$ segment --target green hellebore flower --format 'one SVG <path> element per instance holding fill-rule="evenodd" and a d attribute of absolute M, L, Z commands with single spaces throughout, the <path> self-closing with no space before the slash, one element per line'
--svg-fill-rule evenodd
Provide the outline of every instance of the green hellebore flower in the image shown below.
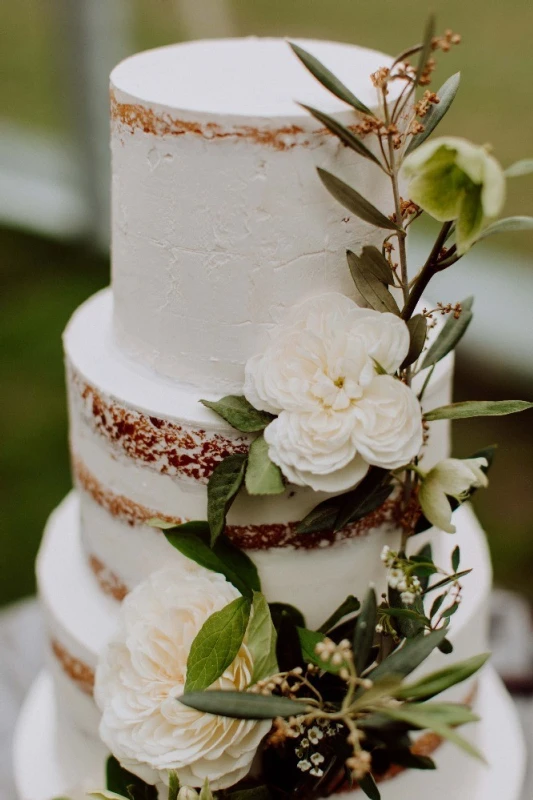
<path fill-rule="evenodd" d="M 462 502 L 473 488 L 486 487 L 488 483 L 488 478 L 481 468 L 489 466 L 486 458 L 480 457 L 464 460 L 452 458 L 442 460 L 423 477 L 420 487 L 418 499 L 423 512 L 428 521 L 440 529 L 450 533 L 455 533 L 456 529 L 452 522 L 452 508 L 448 498 L 452 497 Z"/>
<path fill-rule="evenodd" d="M 459 255 L 464 254 L 476 240 L 485 226 L 500 213 L 505 199 L 505 176 L 500 164 L 485 148 L 458 137 L 441 137 L 423 144 L 405 158 L 401 172 L 409 182 L 409 197 L 426 212 L 441 222 L 456 220 L 456 242 Z"/>

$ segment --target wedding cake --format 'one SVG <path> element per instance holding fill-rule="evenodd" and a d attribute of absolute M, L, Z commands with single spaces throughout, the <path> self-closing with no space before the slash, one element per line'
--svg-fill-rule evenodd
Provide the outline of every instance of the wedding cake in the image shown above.
<path fill-rule="evenodd" d="M 354 112 L 306 72 L 284 41 L 252 38 L 188 43 L 140 53 L 119 64 L 111 74 L 112 224 L 112 286 L 86 301 L 74 314 L 64 335 L 74 489 L 49 519 L 38 560 L 39 593 L 48 632 L 48 665 L 34 687 L 21 716 L 15 743 L 15 767 L 20 800 L 49 800 L 56 796 L 82 797 L 84 790 L 102 788 L 108 747 L 99 739 L 100 710 L 92 699 L 98 658 L 115 632 L 121 603 L 130 592 L 164 569 L 188 569 L 186 554 L 170 545 L 161 527 L 206 519 L 208 479 L 224 458 L 247 453 L 255 434 L 235 429 L 208 405 L 225 395 L 242 395 L 247 362 L 268 347 L 275 331 L 299 305 L 324 296 L 358 299 L 344 253 L 382 244 L 383 230 L 344 209 L 317 180 L 316 166 L 341 175 L 385 215 L 392 214 L 388 177 L 369 160 L 343 144 L 295 101 L 321 109 L 348 125 Z M 299 607 L 309 628 L 315 629 L 349 596 L 363 597 L 370 583 L 383 592 L 387 581 L 380 555 L 385 547 L 399 548 L 393 499 L 340 529 L 299 533 L 298 523 L 333 493 L 292 481 L 283 492 L 254 496 L 241 491 L 227 512 L 226 537 L 254 561 L 266 600 Z M 406 770 L 380 785 L 381 797 L 397 800 L 421 796 L 471 798 L 518 797 L 523 750 L 509 701 L 489 667 L 479 676 L 448 690 L 448 698 L 471 705 L 483 719 L 465 734 L 486 754 L 488 768 L 430 734 L 420 736 L 420 754 L 433 755 L 440 769 L 436 778 L 425 771 Z M 462 601 L 448 633 L 455 661 L 486 651 L 491 572 L 484 536 L 469 506 L 455 511 L 456 537 L 428 527 L 417 544 L 432 543 L 434 561 L 448 562 L 457 541 L 462 549 L 461 569 L 475 568 L 475 579 L 465 578 Z M 393 61 L 381 53 L 353 46 L 308 40 L 301 44 L 330 68 L 370 110 L 378 108 L 378 93 L 369 76 Z M 437 363 L 421 402 L 423 412 L 449 404 L 452 395 L 453 353 Z M 426 471 L 450 455 L 449 420 L 433 422 L 422 448 L 421 464 Z M 435 650 L 420 669 L 425 673 L 443 667 L 451 657 Z M 428 370 L 415 376 L 413 390 L 422 390 Z M 391 84 L 389 102 L 399 99 L 400 85 Z M 442 327 L 440 322 L 430 333 L 430 343 Z"/>

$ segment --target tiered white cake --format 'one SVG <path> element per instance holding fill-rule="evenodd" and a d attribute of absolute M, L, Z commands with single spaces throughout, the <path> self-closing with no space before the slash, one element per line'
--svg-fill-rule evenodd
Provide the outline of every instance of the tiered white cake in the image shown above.
<path fill-rule="evenodd" d="M 97 738 L 98 714 L 91 695 L 98 653 L 111 633 L 119 603 L 129 589 L 169 560 L 184 558 L 145 522 L 153 516 L 173 520 L 206 519 L 206 479 L 223 456 L 246 449 L 248 441 L 198 402 L 241 390 L 246 359 L 264 347 L 272 327 L 297 301 L 332 290 L 351 295 L 353 289 L 344 250 L 381 241 L 379 231 L 344 212 L 316 180 L 316 164 L 342 175 L 388 214 L 386 178 L 334 139 L 293 102 L 297 99 L 350 119 L 350 113 L 306 73 L 283 41 L 247 39 L 190 43 L 143 53 L 121 63 L 111 75 L 113 178 L 113 287 L 88 300 L 75 314 L 65 334 L 73 473 L 76 489 L 50 518 L 38 562 L 39 587 L 50 637 L 49 676 L 41 676 L 23 713 L 16 738 L 16 771 L 21 800 L 41 800 L 102 785 L 105 750 Z M 384 543 L 396 544 L 390 522 L 378 513 L 334 536 L 295 534 L 296 523 L 322 498 L 310 490 L 292 488 L 282 496 L 252 501 L 243 493 L 230 511 L 228 533 L 256 562 L 267 599 L 297 604 L 314 627 L 349 594 L 363 594 L 369 582 L 384 583 L 379 555 Z M 486 613 L 491 573 L 483 536 L 469 508 L 455 515 L 465 566 L 475 566 L 474 585 L 465 584 L 465 600 L 451 627 L 456 660 L 486 650 Z M 384 786 L 383 797 L 398 800 L 431 791 L 434 797 L 492 798 L 484 769 L 443 745 L 436 756 L 444 771 L 441 778 L 407 772 Z M 304 45 L 332 68 L 370 108 L 378 101 L 368 75 L 390 60 L 381 53 L 345 45 L 309 41 Z M 521 748 L 503 695 L 488 672 L 475 701 L 490 718 L 470 734 L 490 749 L 486 731 L 505 723 L 509 728 L 509 751 L 520 756 Z M 439 365 L 424 399 L 426 408 L 447 404 L 451 396 L 452 360 L 450 356 Z M 423 459 L 432 464 L 449 453 L 447 422 L 435 423 Z M 455 541 L 434 531 L 430 533 L 438 557 L 445 558 Z M 433 669 L 444 657 L 436 653 L 424 669 Z M 492 708 L 485 709 L 488 690 L 492 690 Z"/>

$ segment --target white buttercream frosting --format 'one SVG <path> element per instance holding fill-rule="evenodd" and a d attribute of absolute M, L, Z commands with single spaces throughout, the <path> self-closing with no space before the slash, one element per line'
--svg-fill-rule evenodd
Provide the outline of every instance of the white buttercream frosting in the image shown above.
<path fill-rule="evenodd" d="M 390 182 L 376 165 L 343 146 L 295 103 L 296 99 L 339 114 L 346 124 L 359 122 L 360 116 L 328 92 L 306 71 L 283 40 L 246 39 L 187 43 L 139 54 L 120 64 L 112 73 L 113 239 L 112 254 L 116 341 L 133 358 L 175 379 L 224 393 L 242 386 L 244 364 L 250 355 L 263 349 L 268 331 L 287 309 L 307 297 L 333 290 L 353 295 L 353 285 L 346 265 L 345 250 L 380 243 L 384 233 L 349 213 L 328 194 L 316 175 L 316 165 L 337 173 L 386 213 L 392 212 Z M 311 41 L 302 43 L 341 76 L 368 106 L 377 106 L 377 94 L 369 74 L 390 61 L 389 56 L 353 46 Z"/>

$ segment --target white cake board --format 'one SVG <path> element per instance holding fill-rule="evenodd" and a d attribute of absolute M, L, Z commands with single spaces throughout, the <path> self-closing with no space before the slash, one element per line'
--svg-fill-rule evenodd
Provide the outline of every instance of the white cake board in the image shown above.
<path fill-rule="evenodd" d="M 526 759 L 525 746 L 516 710 L 501 681 L 492 668 L 487 668 L 481 677 L 476 705 L 482 720 L 476 733 L 476 740 L 487 761 L 487 767 L 480 763 L 473 766 L 471 759 L 451 745 L 445 744 L 439 750 L 437 758 L 439 768 L 436 773 L 409 771 L 380 786 L 383 800 L 393 800 L 403 791 L 402 783 L 409 782 L 409 793 L 412 798 L 448 798 L 452 800 L 519 800 L 525 773 Z M 67 794 L 74 800 L 83 800 L 83 791 L 75 786 L 81 775 L 85 775 L 84 788 L 102 788 L 105 750 L 95 747 L 94 740 L 87 739 L 77 731 L 65 732 L 63 743 L 57 741 L 57 715 L 52 680 L 44 671 L 35 682 L 23 708 L 15 734 L 14 749 L 16 782 L 19 800 L 50 800 L 54 797 Z"/>

